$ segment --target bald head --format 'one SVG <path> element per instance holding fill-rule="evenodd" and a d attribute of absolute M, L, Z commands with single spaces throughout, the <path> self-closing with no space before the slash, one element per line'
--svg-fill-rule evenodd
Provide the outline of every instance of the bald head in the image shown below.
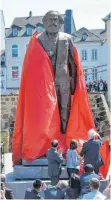
<path fill-rule="evenodd" d="M 47 12 L 43 18 L 43 22 L 45 29 L 48 33 L 55 33 L 59 32 L 59 31 L 61 27 L 64 22 L 60 14 L 58 13 L 60 12 L 54 11 L 50 10 L 52 11 Z"/>

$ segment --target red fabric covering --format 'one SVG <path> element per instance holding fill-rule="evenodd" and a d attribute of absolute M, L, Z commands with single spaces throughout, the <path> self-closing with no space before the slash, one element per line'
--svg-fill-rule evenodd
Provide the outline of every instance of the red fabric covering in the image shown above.
<path fill-rule="evenodd" d="M 94 128 L 94 124 L 92 114 L 90 108 L 82 69 L 78 55 L 77 51 L 74 47 L 74 58 L 77 65 L 77 73 L 78 77 L 76 90 L 73 98 L 72 103 L 71 111 L 67 130 L 65 135 L 61 135 L 60 130 L 60 120 L 54 83 L 54 76 L 52 66 L 50 60 L 48 56 L 39 43 L 37 39 L 35 34 L 32 38 L 29 44 L 28 49 L 24 61 L 22 75 L 17 108 L 16 119 L 13 138 L 12 153 L 12 157 L 14 164 L 18 162 L 22 158 L 28 161 L 31 161 L 46 154 L 49 147 L 52 139 L 57 139 L 60 141 L 60 145 L 66 152 L 66 147 L 68 148 L 71 139 L 73 138 L 85 140 L 87 139 L 87 133 L 89 129 Z"/>

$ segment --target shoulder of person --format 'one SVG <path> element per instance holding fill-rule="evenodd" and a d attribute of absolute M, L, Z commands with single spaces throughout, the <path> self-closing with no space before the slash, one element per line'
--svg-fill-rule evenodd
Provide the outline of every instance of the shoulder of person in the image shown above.
<path fill-rule="evenodd" d="M 106 198 L 102 193 L 98 191 L 95 196 L 94 198 L 95 200 L 98 199 L 105 200 Z"/>
<path fill-rule="evenodd" d="M 26 192 L 32 192 L 33 190 L 34 189 L 28 188 L 27 188 Z"/>
<path fill-rule="evenodd" d="M 43 32 L 36 35 L 36 38 L 39 39 L 45 38 L 43 37 L 47 34 L 46 33 L 44 30 Z"/>
<path fill-rule="evenodd" d="M 70 34 L 62 32 L 59 32 L 59 36 L 61 37 L 65 37 L 69 39 L 72 39 L 72 36 Z"/>
<path fill-rule="evenodd" d="M 12 192 L 12 189 L 5 187 L 5 191 L 8 191 Z"/>
<path fill-rule="evenodd" d="M 59 33 L 59 37 L 63 39 L 66 39 L 68 42 L 73 44 L 72 37 L 71 35 L 66 33 L 60 32 Z"/>
<path fill-rule="evenodd" d="M 90 199 L 91 197 L 92 192 L 88 192 L 90 193 L 84 194 L 82 199 L 86 200 L 84 199 Z"/>

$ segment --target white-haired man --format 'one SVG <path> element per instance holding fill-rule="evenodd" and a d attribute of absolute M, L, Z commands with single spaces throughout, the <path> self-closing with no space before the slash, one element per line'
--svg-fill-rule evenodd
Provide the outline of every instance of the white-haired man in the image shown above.
<path fill-rule="evenodd" d="M 99 151 L 102 144 L 102 140 L 98 133 L 97 133 L 92 129 L 90 130 L 89 130 L 88 134 L 89 140 L 83 144 L 83 147 L 81 153 L 80 151 L 80 156 L 84 156 L 84 165 L 89 164 L 91 164 L 94 168 L 95 173 L 99 174 L 98 173 L 99 171 L 99 167 L 103 165 L 103 162 Z M 98 139 L 95 139 L 95 136 L 98 136 Z"/>

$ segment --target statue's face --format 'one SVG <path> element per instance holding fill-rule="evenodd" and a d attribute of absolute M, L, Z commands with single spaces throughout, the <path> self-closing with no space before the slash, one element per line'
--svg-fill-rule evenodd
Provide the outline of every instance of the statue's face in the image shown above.
<path fill-rule="evenodd" d="M 55 33 L 59 32 L 60 28 L 61 27 L 59 18 L 57 13 L 55 12 L 50 13 L 47 17 L 47 18 L 44 23 L 45 30 L 50 33 Z"/>

